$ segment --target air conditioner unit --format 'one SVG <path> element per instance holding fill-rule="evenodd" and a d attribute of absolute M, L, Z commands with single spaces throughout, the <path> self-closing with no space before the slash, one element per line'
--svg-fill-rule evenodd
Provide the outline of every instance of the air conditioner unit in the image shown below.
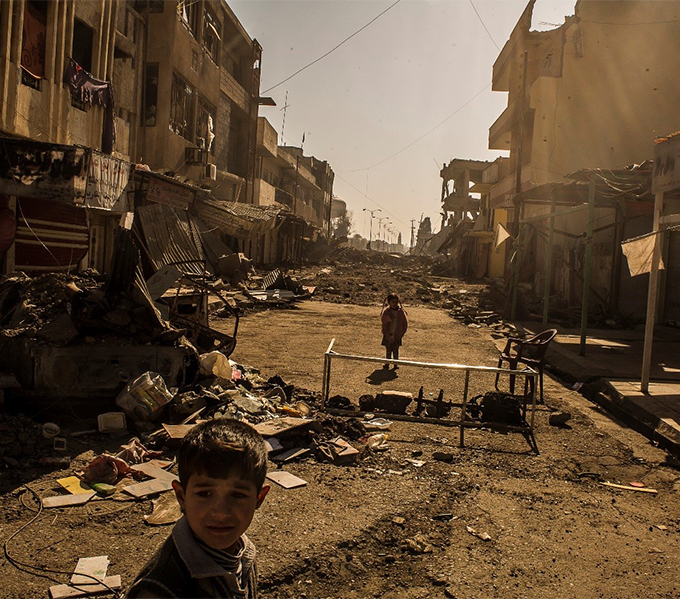
<path fill-rule="evenodd" d="M 207 163 L 205 166 L 204 175 L 205 178 L 213 180 L 216 180 L 217 174 L 217 170 L 216 165 L 211 163 Z"/>
<path fill-rule="evenodd" d="M 207 163 L 208 153 L 206 149 L 199 147 L 185 147 L 185 162 L 188 164 L 202 164 Z"/>

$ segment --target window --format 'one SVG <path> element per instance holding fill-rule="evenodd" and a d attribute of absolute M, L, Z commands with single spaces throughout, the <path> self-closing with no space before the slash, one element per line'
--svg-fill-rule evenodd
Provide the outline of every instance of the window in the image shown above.
<path fill-rule="evenodd" d="M 148 13 L 162 13 L 163 11 L 164 0 L 132 0 L 133 5 L 135 10 L 142 15 L 144 15 L 148 8 Z"/>
<path fill-rule="evenodd" d="M 84 70 L 91 73 L 92 67 L 93 29 L 79 19 L 75 19 L 74 22 L 72 57 Z"/>
<path fill-rule="evenodd" d="M 221 39 L 220 30 L 221 32 L 221 26 L 217 18 L 207 5 L 205 8 L 204 21 L 203 42 L 204 48 L 215 64 L 219 64 L 219 47 Z"/>
<path fill-rule="evenodd" d="M 149 64 L 146 66 L 145 77 L 144 100 L 144 107 L 143 126 L 152 127 L 156 125 L 157 107 L 158 77 L 159 64 Z"/>
<path fill-rule="evenodd" d="M 199 13 L 199 4 L 197 0 L 179 0 L 177 4 L 177 14 L 182 23 L 187 27 L 194 37 L 197 37 Z"/>
<path fill-rule="evenodd" d="M 171 109 L 170 122 L 169 126 L 172 131 L 190 141 L 192 132 L 194 100 L 194 91 L 192 87 L 177 75 L 173 73 L 173 80 L 171 96 Z"/>
<path fill-rule="evenodd" d="M 72 59 L 82 68 L 89 73 L 92 68 L 93 30 L 93 29 L 83 22 L 78 19 L 74 19 L 74 26 L 72 52 Z M 83 111 L 87 110 L 88 104 L 83 102 L 71 95 L 71 105 Z"/>
<path fill-rule="evenodd" d="M 199 98 L 198 112 L 198 116 L 196 124 L 196 145 L 207 150 L 210 154 L 214 155 L 215 121 L 215 110 L 211 105 L 201 98 Z"/>
<path fill-rule="evenodd" d="M 22 52 L 21 56 L 22 78 L 22 83 L 37 90 L 41 90 L 41 81 L 44 76 L 47 26 L 47 0 L 27 0 L 24 5 L 24 16 L 22 38 Z"/>

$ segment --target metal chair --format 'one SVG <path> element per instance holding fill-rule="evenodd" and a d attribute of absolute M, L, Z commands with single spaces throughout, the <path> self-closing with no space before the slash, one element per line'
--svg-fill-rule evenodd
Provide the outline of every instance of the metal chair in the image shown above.
<path fill-rule="evenodd" d="M 518 364 L 523 364 L 535 369 L 539 373 L 540 395 L 540 403 L 544 403 L 543 396 L 543 375 L 545 360 L 545 354 L 551 340 L 557 335 L 557 329 L 548 329 L 532 337 L 525 339 L 514 338 L 512 337 L 508 338 L 505 348 L 500 354 L 497 368 L 501 368 L 503 362 L 507 362 L 509 369 L 513 370 L 517 369 Z M 515 375 L 509 375 L 510 394 L 514 394 L 515 380 Z M 498 391 L 498 385 L 500 373 L 496 374 L 495 387 Z"/>

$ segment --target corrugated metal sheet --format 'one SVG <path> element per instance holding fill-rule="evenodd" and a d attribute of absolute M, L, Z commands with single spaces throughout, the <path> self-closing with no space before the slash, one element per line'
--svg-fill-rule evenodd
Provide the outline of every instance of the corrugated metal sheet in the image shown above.
<path fill-rule="evenodd" d="M 199 233 L 194 227 L 186 211 L 160 204 L 151 204 L 137 208 L 135 223 L 139 223 L 147 254 L 155 270 L 159 269 L 163 266 L 172 264 L 187 273 L 202 274 L 205 260 Z"/>
<path fill-rule="evenodd" d="M 189 216 L 195 228 L 199 233 L 204 253 L 209 264 L 211 265 L 213 272 L 217 272 L 217 263 L 220 258 L 234 253 L 228 246 L 221 241 L 215 232 L 216 227 L 210 227 L 204 223 L 198 218 L 194 216 Z"/>
<path fill-rule="evenodd" d="M 64 203 L 35 198 L 17 198 L 16 218 L 17 228 L 15 243 L 15 269 L 31 273 L 63 271 L 75 268 L 88 251 L 89 245 L 89 234 L 85 210 Z"/>

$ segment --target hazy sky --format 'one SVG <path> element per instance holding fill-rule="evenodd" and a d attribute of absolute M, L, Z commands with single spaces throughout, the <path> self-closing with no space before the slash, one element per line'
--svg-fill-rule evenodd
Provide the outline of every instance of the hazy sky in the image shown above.
<path fill-rule="evenodd" d="M 246 29 L 263 47 L 261 91 L 276 100 L 278 106 L 259 109 L 281 135 L 285 95 L 289 92 L 285 123 L 285 143 L 299 146 L 305 133 L 304 152 L 328 161 L 336 174 L 333 193 L 346 201 L 353 214 L 355 231 L 369 237 L 369 216 L 363 209 L 383 209 L 376 217 L 387 217 L 407 245 L 410 239 L 410 220 L 429 215 L 438 231 L 441 187 L 440 166 L 454 158 L 491 160 L 504 153 L 487 149 L 488 129 L 507 105 L 507 93 L 490 91 L 493 64 L 503 46 L 527 4 L 527 0 L 472 0 L 446 0 L 403 0 L 329 56 L 282 85 L 264 92 L 330 49 L 389 7 L 395 0 L 232 0 L 228 2 Z M 565 16 L 573 14 L 575 0 L 537 0 L 533 23 L 534 29 L 549 29 L 564 22 Z M 442 125 L 399 155 L 386 160 L 447 119 Z M 473 8 L 477 9 L 493 40 L 488 35 Z M 379 223 L 373 222 L 374 239 Z"/>

